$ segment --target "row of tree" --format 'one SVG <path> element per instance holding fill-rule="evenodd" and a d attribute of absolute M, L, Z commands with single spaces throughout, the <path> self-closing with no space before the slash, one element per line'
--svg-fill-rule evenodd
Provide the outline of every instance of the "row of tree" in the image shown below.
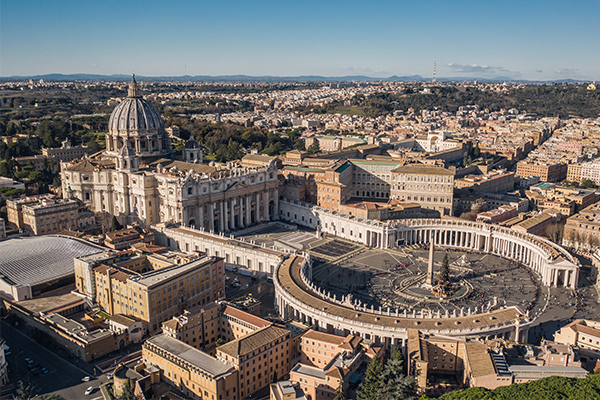
<path fill-rule="evenodd" d="M 597 236 L 591 234 L 585 235 L 574 229 L 569 229 L 566 234 L 566 240 L 569 246 L 579 249 L 580 248 L 584 248 L 591 251 L 595 250 L 600 245 L 600 241 Z"/>
<path fill-rule="evenodd" d="M 597 369 L 596 372 L 583 379 L 570 378 L 555 376 L 520 384 L 513 384 L 509 386 L 502 386 L 493 390 L 489 390 L 481 387 L 476 387 L 450 392 L 438 397 L 437 400 L 549 400 L 553 399 L 568 400 L 577 400 L 600 399 L 600 374 Z M 433 400 L 432 398 L 422 397 L 422 400 Z"/>

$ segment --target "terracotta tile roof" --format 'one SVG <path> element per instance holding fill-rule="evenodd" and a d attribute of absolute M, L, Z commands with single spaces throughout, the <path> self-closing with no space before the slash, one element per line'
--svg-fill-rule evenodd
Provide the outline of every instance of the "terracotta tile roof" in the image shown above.
<path fill-rule="evenodd" d="M 342 380 L 345 374 L 341 371 L 339 367 L 335 367 L 335 366 L 326 371 L 325 375 L 328 376 L 336 378 Z"/>
<path fill-rule="evenodd" d="M 106 238 L 112 241 L 119 238 L 130 237 L 134 237 L 139 235 L 140 234 L 136 229 L 132 228 L 125 228 L 127 229 L 122 229 L 117 231 L 111 232 L 106 233 Z"/>
<path fill-rule="evenodd" d="M 124 283 L 126 282 L 128 278 L 132 277 L 133 275 L 106 265 L 101 264 L 93 268 L 94 272 L 99 274 L 106 275 L 110 274 L 111 279 L 115 279 Z"/>
<path fill-rule="evenodd" d="M 145 253 L 160 253 L 165 251 L 168 249 L 165 247 L 159 246 L 147 243 L 140 242 L 132 245 L 130 247 L 136 250 L 139 250 Z"/>
<path fill-rule="evenodd" d="M 217 348 L 217 350 L 235 358 L 251 353 L 271 343 L 290 335 L 290 331 L 273 325 L 271 325 L 260 329 L 250 334 L 227 343 Z"/>
<path fill-rule="evenodd" d="M 492 359 L 488 351 L 488 348 L 485 344 L 473 342 L 468 342 L 465 344 L 466 360 L 470 365 L 471 375 L 475 378 L 483 376 L 494 375 L 497 373 Z"/>
<path fill-rule="evenodd" d="M 434 175 L 438 175 L 453 176 L 455 175 L 453 171 L 446 169 L 442 167 L 434 166 L 418 165 L 408 164 L 410 165 L 405 165 L 392 170 L 390 171 L 393 173 L 411 174 Z"/>
<path fill-rule="evenodd" d="M 243 321 L 258 328 L 262 328 L 264 327 L 273 325 L 273 323 L 265 320 L 252 314 L 246 312 L 238 309 L 234 307 L 227 305 L 224 310 L 223 313 Z"/>
<path fill-rule="evenodd" d="M 84 159 L 79 162 L 75 162 L 70 165 L 67 169 L 67 171 L 78 172 L 93 172 L 97 169 L 96 165 L 95 165 L 87 159 Z"/>
<path fill-rule="evenodd" d="M 343 341 L 345 339 L 336 335 L 317 331 L 310 329 L 300 337 L 302 338 L 317 340 L 323 342 L 325 342 L 339 346 Z"/>
<path fill-rule="evenodd" d="M 360 344 L 362 340 L 360 337 L 352 335 L 349 334 L 346 338 L 344 338 L 342 343 L 341 343 L 339 347 L 346 350 L 350 350 L 354 351 Z"/>
<path fill-rule="evenodd" d="M 596 337 L 600 337 L 600 330 L 599 330 L 586 326 L 582 324 L 576 324 L 575 327 L 578 333 L 580 333 Z"/>

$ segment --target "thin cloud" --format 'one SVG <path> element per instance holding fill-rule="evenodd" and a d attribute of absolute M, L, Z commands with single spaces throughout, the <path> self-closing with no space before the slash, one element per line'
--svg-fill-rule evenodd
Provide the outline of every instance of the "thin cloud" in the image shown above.
<path fill-rule="evenodd" d="M 464 64 L 450 63 L 446 65 L 446 66 L 456 73 L 468 73 L 491 74 L 507 74 L 515 76 L 521 74 L 519 72 L 515 72 L 508 70 L 503 67 L 499 67 L 486 65 L 474 64 Z"/>
<path fill-rule="evenodd" d="M 544 71 L 541 70 L 537 70 L 534 72 L 538 73 L 542 73 Z"/>
<path fill-rule="evenodd" d="M 555 70 L 555 74 L 563 78 L 571 77 L 572 78 L 580 77 L 579 71 L 576 69 L 563 68 L 565 69 L 560 69 L 556 71 Z"/>
<path fill-rule="evenodd" d="M 354 66 L 352 67 L 344 68 L 343 71 L 354 74 L 375 75 L 389 75 L 389 73 L 385 71 L 375 70 L 374 70 L 370 68 L 363 68 L 358 66 Z"/>

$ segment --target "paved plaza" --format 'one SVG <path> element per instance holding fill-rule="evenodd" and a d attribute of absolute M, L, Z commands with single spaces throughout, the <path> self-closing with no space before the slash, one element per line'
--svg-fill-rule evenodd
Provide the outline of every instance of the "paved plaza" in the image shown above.
<path fill-rule="evenodd" d="M 541 291 L 539 281 L 528 269 L 510 261 L 486 254 L 468 253 L 437 249 L 434 255 L 434 271 L 438 270 L 445 254 L 448 254 L 452 281 L 461 287 L 457 294 L 459 298 L 442 299 L 431 293 L 431 288 L 424 286 L 425 280 L 423 274 L 427 271 L 428 251 L 424 249 L 414 249 L 404 248 L 399 250 L 390 250 L 368 249 L 339 263 L 331 262 L 316 262 L 313 268 L 313 279 L 317 285 L 324 288 L 339 297 L 350 293 L 368 307 L 372 305 L 377 310 L 379 307 L 412 311 L 426 309 L 441 313 L 472 309 L 485 310 L 489 306 L 518 306 L 535 314 L 542 310 L 544 305 L 540 303 Z M 423 278 L 408 287 L 400 294 L 398 289 L 419 277 Z"/>
<path fill-rule="evenodd" d="M 315 284 L 338 298 L 349 294 L 368 307 L 379 308 L 411 312 L 423 310 L 441 314 L 471 310 L 486 311 L 489 307 L 518 306 L 536 320 L 530 330 L 529 341 L 536 344 L 542 338 L 552 339 L 552 332 L 576 318 L 596 319 L 600 312 L 600 305 L 597 301 L 598 293 L 586 277 L 584 268 L 577 290 L 542 286 L 538 276 L 527 268 L 511 260 L 490 254 L 460 251 L 436 246 L 434 254 L 434 271 L 438 271 L 445 255 L 448 255 L 451 279 L 459 288 L 455 295 L 443 300 L 432 293 L 431 288 L 424 285 L 428 262 L 428 249 L 417 246 L 409 246 L 396 249 L 375 249 L 330 236 L 317 238 L 314 231 L 286 229 L 283 225 L 272 228 L 265 227 L 244 235 L 244 239 L 269 245 L 286 243 L 309 252 L 313 259 L 313 279 Z"/>

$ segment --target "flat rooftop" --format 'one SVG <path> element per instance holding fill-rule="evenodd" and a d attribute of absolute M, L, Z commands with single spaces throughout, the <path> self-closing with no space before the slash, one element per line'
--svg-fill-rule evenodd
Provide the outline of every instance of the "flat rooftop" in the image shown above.
<path fill-rule="evenodd" d="M 70 238 L 54 236 L 39 236 L 37 237 L 25 237 L 9 239 L 0 242 L 0 275 L 4 275 L 10 283 L 25 286 L 29 286 L 74 274 L 74 258 L 101 252 L 100 247 Z"/>
<path fill-rule="evenodd" d="M 193 269 L 195 269 L 204 265 L 209 265 L 218 259 L 214 257 L 210 256 L 208 257 L 203 257 L 184 264 L 149 272 L 138 276 L 134 276 L 129 279 L 145 286 L 150 287 L 155 285 L 164 283 L 170 279 L 176 277 Z"/>
<path fill-rule="evenodd" d="M 233 367 L 228 365 L 221 361 L 178 340 L 161 334 L 159 334 L 147 340 L 147 342 L 189 363 L 214 376 L 217 376 L 229 372 Z"/>

